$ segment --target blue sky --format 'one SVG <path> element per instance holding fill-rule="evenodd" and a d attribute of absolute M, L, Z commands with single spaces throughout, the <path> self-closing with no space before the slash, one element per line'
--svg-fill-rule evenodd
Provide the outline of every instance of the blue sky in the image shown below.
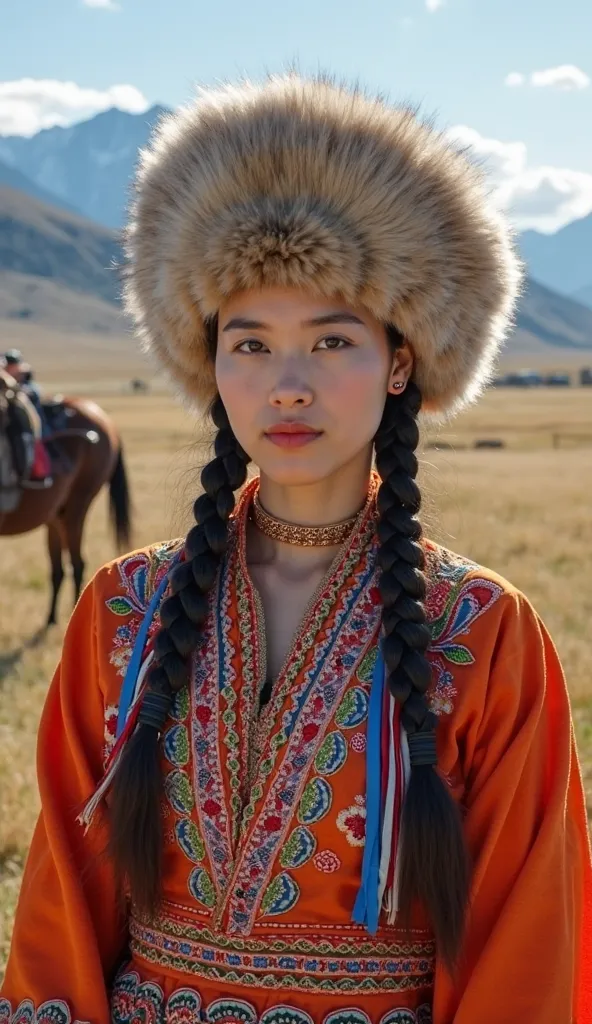
<path fill-rule="evenodd" d="M 518 224 L 550 230 L 592 209 L 592 0 L 405 0 L 299 0 L 288 4 L 270 0 L 227 0 L 217 3 L 189 0 L 14 0 L 3 14 L 0 44 L 0 134 L 29 134 L 41 126 L 80 120 L 111 104 L 138 110 L 157 101 L 173 106 L 190 99 L 196 82 L 207 84 L 245 74 L 256 78 L 296 60 L 304 72 L 320 67 L 386 92 L 391 98 L 415 101 L 458 137 L 472 145 L 477 156 L 486 162 L 498 187 L 501 203 L 510 209 Z"/>

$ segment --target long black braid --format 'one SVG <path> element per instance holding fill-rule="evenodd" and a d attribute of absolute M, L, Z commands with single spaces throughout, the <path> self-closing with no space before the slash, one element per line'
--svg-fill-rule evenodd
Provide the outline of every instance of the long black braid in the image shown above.
<path fill-rule="evenodd" d="M 152 914 L 158 906 L 161 888 L 163 842 L 161 816 L 162 775 L 160 771 L 158 741 L 169 713 L 174 695 L 189 682 L 189 657 L 199 647 L 203 624 L 208 613 L 208 593 L 213 586 L 228 542 L 228 522 L 235 505 L 235 492 L 246 480 L 249 459 L 232 432 L 225 408 L 218 397 L 212 406 L 211 417 L 217 429 L 214 459 L 205 466 L 201 475 L 202 493 L 193 505 L 196 524 L 187 535 L 184 552 L 185 559 L 177 564 L 170 574 L 171 595 L 162 603 L 160 611 L 161 627 L 155 639 L 154 663 L 149 672 L 136 730 L 129 742 L 114 780 L 110 805 L 110 850 L 121 887 L 127 883 L 133 903 L 141 912 Z"/>
<path fill-rule="evenodd" d="M 418 462 L 415 452 L 419 442 L 418 416 L 422 402 L 418 386 L 410 380 L 400 396 L 389 395 L 375 440 L 376 466 L 382 482 L 378 492 L 380 589 L 383 605 L 383 651 L 390 691 L 401 706 L 401 716 L 409 744 L 411 774 L 403 811 L 400 880 L 400 911 L 403 922 L 408 922 L 412 904 L 418 900 L 426 909 L 435 932 L 439 954 L 451 968 L 458 957 L 468 900 L 468 860 L 460 813 L 442 777 L 437 773 L 436 734 L 437 716 L 427 708 L 426 693 L 431 680 L 431 669 L 426 653 L 431 638 L 424 605 L 426 595 L 425 560 L 421 542 L 422 528 L 418 516 L 422 497 L 416 481 Z"/>

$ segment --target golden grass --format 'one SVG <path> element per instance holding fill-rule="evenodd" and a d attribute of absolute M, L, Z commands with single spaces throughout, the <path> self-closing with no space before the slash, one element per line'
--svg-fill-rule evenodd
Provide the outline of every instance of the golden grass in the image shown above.
<path fill-rule="evenodd" d="M 456 450 L 424 450 L 421 476 L 426 498 L 425 516 L 428 532 L 438 541 L 500 572 L 527 593 L 547 623 L 557 644 L 567 673 L 588 792 L 592 806 L 592 685 L 589 678 L 592 587 L 590 582 L 592 446 L 592 389 L 531 392 L 491 391 L 477 408 L 463 415 L 452 430 L 440 431 L 440 438 L 456 445 Z M 61 604 L 61 626 L 47 636 L 35 637 L 44 620 L 48 598 L 43 531 L 22 537 L 1 539 L 2 581 L 0 588 L 0 976 L 9 941 L 10 928 L 24 860 L 38 806 L 34 759 L 36 728 L 46 688 L 58 658 L 63 629 L 70 607 L 69 580 L 64 586 Z M 196 428 L 189 416 L 164 393 L 125 398 L 108 384 L 94 396 L 115 417 L 124 438 L 136 512 L 136 546 L 181 533 L 188 522 L 202 451 L 195 447 Z M 114 553 L 107 528 L 106 495 L 97 500 L 88 523 L 84 547 L 89 574 Z M 475 450 L 471 445 L 478 438 L 502 438 L 508 447 L 500 450 Z M 552 433 L 583 435 L 564 449 L 551 448 Z"/>

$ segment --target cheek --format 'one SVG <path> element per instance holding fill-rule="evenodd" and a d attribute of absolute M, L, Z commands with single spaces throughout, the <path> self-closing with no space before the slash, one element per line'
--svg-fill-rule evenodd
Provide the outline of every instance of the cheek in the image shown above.
<path fill-rule="evenodd" d="M 360 359 L 353 364 L 347 373 L 336 375 L 332 387 L 328 389 L 326 396 L 327 403 L 336 419 L 340 422 L 343 433 L 349 436 L 354 434 L 359 438 L 372 439 L 380 422 L 385 402 L 388 382 L 388 370 L 379 359 Z"/>
<path fill-rule="evenodd" d="M 234 433 L 239 441 L 248 450 L 246 443 L 253 431 L 253 425 L 260 402 L 258 394 L 256 375 L 246 372 L 248 368 L 240 364 L 236 359 L 228 357 L 224 354 L 216 358 L 215 372 L 218 391 L 227 412 Z"/>

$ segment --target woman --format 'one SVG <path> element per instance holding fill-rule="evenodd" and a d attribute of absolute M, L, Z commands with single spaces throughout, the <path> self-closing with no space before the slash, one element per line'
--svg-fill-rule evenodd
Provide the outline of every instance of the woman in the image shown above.
<path fill-rule="evenodd" d="M 590 860 L 582 788 L 563 676 L 553 644 L 526 599 L 500 577 L 422 538 L 417 470 L 418 414 L 445 416 L 478 396 L 512 316 L 519 272 L 506 227 L 488 206 L 478 173 L 437 134 L 411 115 L 324 81 L 289 76 L 203 94 L 195 106 L 165 120 L 142 161 L 128 239 L 127 302 L 145 342 L 193 403 L 212 406 L 216 456 L 205 468 L 193 526 L 186 539 L 140 551 L 102 569 L 83 595 L 70 624 L 41 725 L 39 773 L 43 809 L 28 861 L 1 1004 L 6 1021 L 193 1021 L 379 1024 L 552 1024 L 590 1021 Z M 244 487 L 250 460 L 261 472 Z"/>

